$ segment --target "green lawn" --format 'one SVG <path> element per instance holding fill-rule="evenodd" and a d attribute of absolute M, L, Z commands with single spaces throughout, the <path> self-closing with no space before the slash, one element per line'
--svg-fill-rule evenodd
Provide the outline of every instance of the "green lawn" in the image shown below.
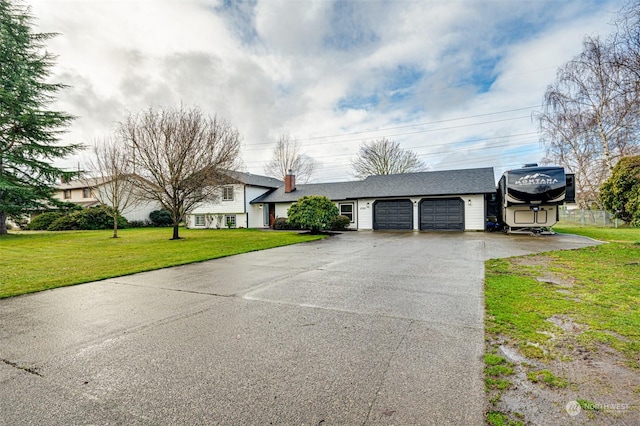
<path fill-rule="evenodd" d="M 578 228 L 559 226 L 554 228 L 557 232 L 577 234 L 608 242 L 602 245 L 575 250 L 556 251 L 527 256 L 486 261 L 485 291 L 487 354 L 497 356 L 497 346 L 504 343 L 517 348 L 528 358 L 544 362 L 567 362 L 572 354 L 566 351 L 575 345 L 594 351 L 604 345 L 616 350 L 627 365 L 637 371 L 640 367 L 640 228 Z M 500 399 L 501 388 L 495 385 L 496 380 L 505 381 L 502 388 L 508 387 L 509 375 L 490 375 L 485 372 L 485 379 L 491 401 Z M 566 383 L 563 379 L 554 377 L 550 371 L 530 371 L 528 377 L 531 382 Z M 577 328 L 569 334 L 549 319 L 573 322 Z M 494 421 L 487 415 L 487 423 L 500 424 Z M 544 282 L 546 277 L 552 277 L 551 282 Z"/>
<path fill-rule="evenodd" d="M 0 236 L 0 298 L 145 271 L 217 258 L 247 252 L 319 239 L 323 236 L 304 235 L 293 232 L 268 232 L 250 229 L 230 230 L 195 230 L 181 229 L 182 240 L 170 240 L 171 228 L 120 229 L 118 239 L 111 238 L 113 231 L 22 232 Z"/>
<path fill-rule="evenodd" d="M 637 368 L 640 364 L 640 229 L 558 228 L 560 232 L 576 233 L 611 243 L 577 250 L 558 251 L 524 257 L 524 261 L 518 258 L 490 260 L 486 264 L 485 302 L 487 318 L 486 329 L 489 334 L 499 334 L 507 337 L 524 351 L 525 355 L 537 357 L 554 356 L 554 349 L 547 333 L 558 332 L 557 327 L 546 319 L 555 316 L 571 318 L 574 322 L 587 326 L 587 330 L 579 336 L 585 344 L 596 342 L 605 343 L 626 354 L 629 362 Z M 565 287 L 535 279 L 546 273 L 536 258 L 544 258 L 546 272 L 555 275 L 572 284 Z"/>

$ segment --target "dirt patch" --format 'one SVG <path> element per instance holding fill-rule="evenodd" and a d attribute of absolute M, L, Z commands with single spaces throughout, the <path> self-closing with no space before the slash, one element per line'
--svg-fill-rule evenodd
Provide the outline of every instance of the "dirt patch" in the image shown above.
<path fill-rule="evenodd" d="M 537 281 L 550 284 L 561 287 L 572 287 L 574 284 L 574 280 L 569 278 L 559 276 L 559 275 L 547 272 L 544 275 L 536 277 Z"/>
<path fill-rule="evenodd" d="M 563 316 L 558 315 L 554 315 L 547 319 L 548 322 L 550 322 L 563 330 L 564 331 L 576 335 L 584 331 L 587 327 L 584 325 L 574 322 L 571 318 Z"/>
<path fill-rule="evenodd" d="M 550 332 L 544 332 L 551 337 L 544 358 L 532 359 L 524 355 L 520 349 L 503 336 L 487 335 L 486 352 L 503 357 L 513 372 L 502 377 L 511 384 L 503 389 L 492 389 L 487 392 L 486 412 L 502 413 L 515 424 L 532 425 L 640 425 L 640 371 L 630 366 L 627 358 L 608 345 L 599 343 L 589 344 L 588 348 L 580 343 L 580 335 L 589 331 L 589 327 L 576 321 L 568 315 L 553 315 L 546 320 L 555 326 Z M 556 285 L 563 294 L 571 295 L 572 280 L 554 274 L 546 269 L 552 261 L 549 257 L 526 257 L 510 259 L 515 266 L 534 266 L 540 271 L 537 277 L 539 281 Z M 622 340 L 629 339 L 611 332 L 612 336 Z"/>
<path fill-rule="evenodd" d="M 625 366 L 618 354 L 608 348 L 594 352 L 577 347 L 572 351 L 574 355 L 573 360 L 541 362 L 524 357 L 518 349 L 504 345 L 498 345 L 501 353 L 514 364 L 514 374 L 508 378 L 513 385 L 504 391 L 497 402 L 488 403 L 488 411 L 498 410 L 515 420 L 521 419 L 524 425 L 618 425 L 623 426 L 640 424 L 638 381 L 638 373 Z M 566 387 L 554 387 L 542 382 L 533 383 L 529 377 L 529 373 L 545 370 L 569 383 Z M 571 412 L 566 408 L 572 401 L 580 401 L 585 408 L 580 407 L 578 413 Z"/>

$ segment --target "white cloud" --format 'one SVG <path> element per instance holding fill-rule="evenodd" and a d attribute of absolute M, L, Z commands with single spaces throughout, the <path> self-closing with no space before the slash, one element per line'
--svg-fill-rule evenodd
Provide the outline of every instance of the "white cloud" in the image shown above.
<path fill-rule="evenodd" d="M 244 160 L 249 171 L 261 173 L 275 139 L 284 131 L 300 139 L 308 154 L 322 163 L 315 181 L 349 179 L 349 160 L 363 140 L 388 135 L 412 149 L 437 169 L 488 166 L 502 168 L 540 159 L 540 150 L 535 148 L 536 136 L 510 136 L 537 131 L 530 117 L 531 110 L 496 113 L 540 104 L 546 85 L 553 81 L 556 68 L 580 51 L 583 35 L 610 32 L 609 22 L 624 0 L 594 1 L 429 2 L 419 1 L 365 1 L 351 2 L 270 0 L 234 2 L 195 0 L 170 1 L 32 0 L 39 30 L 62 33 L 47 44 L 58 57 L 54 80 L 73 86 L 61 92 L 56 107 L 78 116 L 64 140 L 89 142 L 111 132 L 118 119 L 151 105 L 195 105 L 226 118 L 238 127 L 245 140 Z M 524 147 L 519 154 L 508 151 L 517 146 Z"/>

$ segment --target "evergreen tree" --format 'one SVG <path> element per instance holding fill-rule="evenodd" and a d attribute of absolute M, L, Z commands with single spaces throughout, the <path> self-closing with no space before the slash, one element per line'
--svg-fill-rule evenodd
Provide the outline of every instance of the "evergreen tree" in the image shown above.
<path fill-rule="evenodd" d="M 52 165 L 53 161 L 66 156 L 78 150 L 80 145 L 58 146 L 59 136 L 74 117 L 66 113 L 47 110 L 48 106 L 53 102 L 55 93 L 66 86 L 47 82 L 55 57 L 45 50 L 45 41 L 56 35 L 49 33 L 36 33 L 32 31 L 33 16 L 27 6 L 8 0 L 0 0 L 0 235 L 7 232 L 6 221 L 8 217 L 21 217 L 30 210 L 55 203 L 52 197 L 56 180 L 62 177 L 69 178 L 72 174 Z"/>

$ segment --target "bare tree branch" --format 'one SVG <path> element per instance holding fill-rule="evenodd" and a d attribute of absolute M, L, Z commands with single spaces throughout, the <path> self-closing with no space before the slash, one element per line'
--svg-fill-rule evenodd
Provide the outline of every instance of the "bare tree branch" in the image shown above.
<path fill-rule="evenodd" d="M 357 157 L 351 161 L 355 178 L 363 179 L 371 175 L 382 175 L 408 173 L 424 171 L 428 169 L 425 163 L 419 160 L 416 154 L 412 151 L 401 148 L 398 142 L 392 141 L 385 138 L 362 143 Z"/>
<path fill-rule="evenodd" d="M 586 37 L 583 43 L 583 52 L 559 69 L 555 83 L 548 87 L 544 97 L 544 111 L 537 116 L 543 137 L 542 141 L 546 149 L 546 160 L 563 165 L 576 174 L 577 200 L 584 208 L 593 203 L 600 203 L 596 192 L 620 158 L 637 149 L 640 132 L 639 122 L 640 102 L 636 92 L 629 90 L 630 73 L 620 65 L 620 45 L 597 37 Z"/>
<path fill-rule="evenodd" d="M 279 179 L 283 181 L 289 170 L 292 170 L 296 176 L 296 180 L 302 183 L 307 183 L 312 177 L 317 164 L 315 160 L 303 153 L 300 145 L 298 141 L 290 138 L 289 134 L 283 134 L 279 138 L 273 151 L 271 160 L 265 165 L 264 170 L 266 175 Z"/>
<path fill-rule="evenodd" d="M 131 208 L 137 205 L 140 200 L 136 186 L 131 183 L 132 179 L 136 179 L 132 172 L 132 164 L 130 160 L 130 154 L 123 140 L 109 138 L 95 144 L 93 150 L 93 158 L 88 165 L 97 179 L 97 183 L 92 189 L 93 195 L 103 204 L 113 208 L 113 238 L 118 238 L 118 217 Z"/>
<path fill-rule="evenodd" d="M 182 107 L 178 109 L 149 109 L 135 115 L 130 115 L 120 126 L 120 131 L 126 141 L 131 154 L 133 172 L 138 174 L 147 181 L 133 181 L 143 197 L 159 202 L 164 208 L 170 212 L 173 220 L 173 239 L 179 239 L 178 226 L 186 214 L 205 201 L 215 201 L 220 195 L 220 186 L 225 182 L 220 172 L 224 170 L 235 170 L 241 164 L 239 155 L 241 140 L 238 131 L 227 122 L 214 116 L 213 118 L 206 116 L 197 108 L 189 109 Z"/>

